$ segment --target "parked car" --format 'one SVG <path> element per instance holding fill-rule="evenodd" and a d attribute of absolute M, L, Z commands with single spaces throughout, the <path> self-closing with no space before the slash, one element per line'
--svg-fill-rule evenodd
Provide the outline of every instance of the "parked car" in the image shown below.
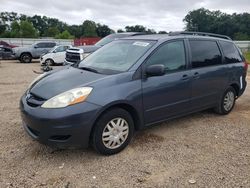
<path fill-rule="evenodd" d="M 4 41 L 0 41 L 0 46 L 8 47 L 9 48 L 14 48 L 18 46 L 14 45 L 8 43 Z"/>
<path fill-rule="evenodd" d="M 62 64 L 64 62 L 66 55 L 66 50 L 72 47 L 71 45 L 58 45 L 60 46 L 56 46 L 53 48 L 47 53 L 41 56 L 40 61 L 40 62 L 42 65 L 46 64 L 51 65 Z"/>
<path fill-rule="evenodd" d="M 86 147 L 91 143 L 97 152 L 107 155 L 118 153 L 128 145 L 135 131 L 139 130 L 164 121 L 207 109 L 212 108 L 219 114 L 225 115 L 231 112 L 237 99 L 242 95 L 246 87 L 247 64 L 241 52 L 229 38 L 225 36 L 211 34 L 191 33 L 184 32 L 168 35 L 154 35 L 136 36 L 114 41 L 98 50 L 74 66 L 67 66 L 60 70 L 55 70 L 40 76 L 35 80 L 21 98 L 20 107 L 25 129 L 30 136 L 42 143 L 59 147 Z"/>
<path fill-rule="evenodd" d="M 0 45 L 0 60 L 7 60 L 15 58 L 14 57 L 13 52 L 11 48 Z"/>
<path fill-rule="evenodd" d="M 31 63 L 32 59 L 39 59 L 41 55 L 46 53 L 53 48 L 57 44 L 54 42 L 38 42 L 40 43 L 36 43 L 28 47 L 21 47 L 13 48 L 14 53 L 15 57 L 23 63 Z"/>
<path fill-rule="evenodd" d="M 111 34 L 105 37 L 99 41 L 94 45 L 87 45 L 78 47 L 74 47 L 69 49 L 66 51 L 66 55 L 65 64 L 73 64 L 77 62 L 81 61 L 90 54 L 92 53 L 103 46 L 113 41 L 114 40 L 121 38 L 125 38 L 126 37 L 140 35 L 145 34 L 141 32 L 123 32 L 125 33 L 121 33 Z"/>

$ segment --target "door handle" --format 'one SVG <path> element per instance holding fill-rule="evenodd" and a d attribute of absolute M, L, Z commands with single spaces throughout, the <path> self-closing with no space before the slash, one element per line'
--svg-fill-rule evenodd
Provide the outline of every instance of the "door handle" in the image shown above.
<path fill-rule="evenodd" d="M 199 78 L 199 73 L 197 72 L 195 72 L 193 76 L 193 78 Z"/>
<path fill-rule="evenodd" d="M 189 78 L 190 77 L 186 74 L 184 74 L 181 79 L 182 80 L 188 80 Z"/>

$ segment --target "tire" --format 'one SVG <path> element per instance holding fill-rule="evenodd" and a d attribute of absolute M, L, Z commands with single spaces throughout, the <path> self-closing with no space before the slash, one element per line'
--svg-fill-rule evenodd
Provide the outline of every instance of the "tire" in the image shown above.
<path fill-rule="evenodd" d="M 20 60 L 22 63 L 31 63 L 32 59 L 32 56 L 30 54 L 26 53 L 25 53 L 21 55 Z"/>
<path fill-rule="evenodd" d="M 216 113 L 217 113 L 221 115 L 226 115 L 230 113 L 234 107 L 236 99 L 236 92 L 234 88 L 230 86 L 223 94 L 217 107 L 214 109 Z"/>
<path fill-rule="evenodd" d="M 50 66 L 55 66 L 55 62 L 51 59 L 47 59 L 46 58 L 45 63 Z"/>
<path fill-rule="evenodd" d="M 100 153 L 104 155 L 110 155 L 118 153 L 121 151 L 128 145 L 132 138 L 134 131 L 134 123 L 132 118 L 130 114 L 126 110 L 119 108 L 114 108 L 108 111 L 99 118 L 95 125 L 92 136 L 92 144 L 95 150 Z"/>

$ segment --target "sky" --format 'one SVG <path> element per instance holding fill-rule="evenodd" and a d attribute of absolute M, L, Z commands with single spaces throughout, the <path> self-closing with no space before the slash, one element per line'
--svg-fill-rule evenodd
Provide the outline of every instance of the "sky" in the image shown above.
<path fill-rule="evenodd" d="M 250 13 L 250 4 L 249 0 L 173 0 L 128 0 L 124 1 L 118 0 L 0 0 L 0 12 L 8 11 L 12 11 L 32 16 L 36 14 L 60 19 L 60 20 L 69 24 L 80 24 L 85 20 L 89 19 L 99 23 L 107 25 L 114 30 L 121 29 L 128 25 L 142 25 L 157 31 L 179 31 L 184 29 L 185 25 L 183 19 L 188 12 L 203 7 L 212 10 L 220 10 L 227 13 L 241 13 L 246 12 Z"/>

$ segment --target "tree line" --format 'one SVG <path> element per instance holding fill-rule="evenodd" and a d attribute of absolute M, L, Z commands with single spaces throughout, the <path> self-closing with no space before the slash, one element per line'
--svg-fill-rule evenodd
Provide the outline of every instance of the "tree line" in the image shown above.
<path fill-rule="evenodd" d="M 183 20 L 185 22 L 186 26 L 185 30 L 190 31 L 207 32 L 220 34 L 230 36 L 232 39 L 237 40 L 250 40 L 250 14 L 248 13 L 244 13 L 236 14 L 238 13 L 228 14 L 224 13 L 220 11 L 211 11 L 207 9 L 201 8 L 196 10 L 195 10 L 188 13 Z"/>
<path fill-rule="evenodd" d="M 85 20 L 82 24 L 76 25 L 70 25 L 57 19 L 39 15 L 29 16 L 12 12 L 0 12 L 0 37 L 13 38 L 28 38 L 49 37 L 65 39 L 70 39 L 84 37 L 104 37 L 114 32 L 116 32 L 107 26 L 90 20 Z M 183 20 L 185 24 L 185 30 L 189 31 L 208 32 L 227 35 L 236 40 L 250 40 L 250 13 L 232 14 L 227 14 L 220 11 L 211 11 L 207 9 L 201 8 L 189 12 Z M 123 29 L 118 29 L 117 32 L 143 32 L 149 34 L 153 34 L 158 33 L 153 29 L 149 29 L 141 25 L 137 25 L 133 26 L 127 26 Z M 167 31 L 161 31 L 157 32 L 164 35 Z"/>

